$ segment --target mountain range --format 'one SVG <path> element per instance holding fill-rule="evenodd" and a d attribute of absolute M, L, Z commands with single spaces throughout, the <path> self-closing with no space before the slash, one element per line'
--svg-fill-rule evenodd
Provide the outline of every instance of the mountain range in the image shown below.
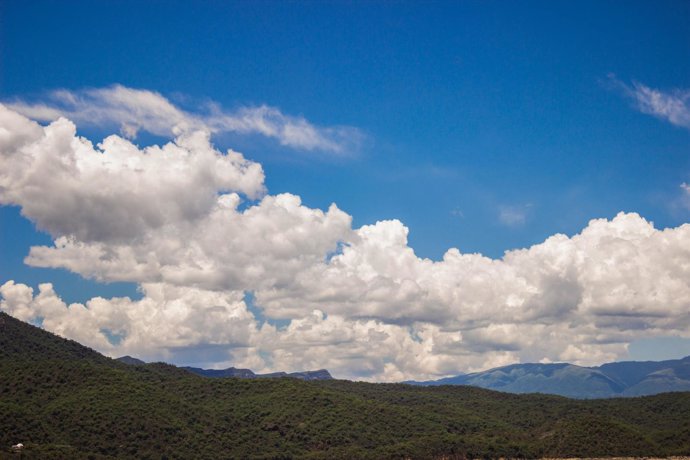
<path fill-rule="evenodd" d="M 232 367 L 224 369 L 207 369 L 185 366 L 180 368 L 195 374 L 206 377 L 217 378 L 244 378 L 248 379 L 261 378 L 294 378 L 307 381 L 314 380 L 329 380 L 333 379 L 328 370 L 322 369 L 314 371 L 304 371 L 288 373 L 284 372 L 276 372 L 264 374 L 255 374 L 252 370 Z M 131 365 L 142 365 L 146 364 L 143 360 L 126 355 L 116 359 L 118 361 Z"/>
<path fill-rule="evenodd" d="M 580 400 L 539 394 L 518 395 L 465 386 L 422 387 L 402 384 L 379 384 L 333 380 L 304 381 L 294 378 L 204 378 L 189 371 L 162 363 L 132 365 L 108 358 L 74 341 L 64 339 L 0 312 L 0 458 L 81 459 L 162 458 L 309 458 L 414 459 L 615 457 L 674 456 L 690 455 L 690 391 L 635 398 Z M 621 368 L 621 378 L 636 378 L 631 370 Z M 21 443 L 21 453 L 11 448 Z"/>
<path fill-rule="evenodd" d="M 690 391 L 690 356 L 681 359 L 661 361 L 630 362 L 614 362 L 595 367 L 584 367 L 566 363 L 532 364 L 514 364 L 484 371 L 424 382 L 409 381 L 404 383 L 425 386 L 454 385 L 467 385 L 513 393 L 543 393 L 583 399 L 638 396 L 677 391 Z"/>
<path fill-rule="evenodd" d="M 613 362 L 594 367 L 586 367 L 565 363 L 537 363 L 515 364 L 496 368 L 485 371 L 428 381 L 407 381 L 402 383 L 420 386 L 464 385 L 511 393 L 540 393 L 557 395 L 580 399 L 642 396 L 677 391 L 690 391 L 690 356 L 681 359 L 658 361 L 643 361 Z M 289 377 L 304 380 L 328 380 L 333 378 L 327 369 L 289 373 L 279 372 L 258 375 L 251 370 L 232 367 L 220 370 L 189 367 L 179 368 L 205 377 L 220 378 L 276 378 Z M 127 364 L 145 364 L 145 362 L 127 355 L 117 359 Z"/>
<path fill-rule="evenodd" d="M 256 374 L 252 371 L 248 369 L 241 369 L 232 367 L 220 370 L 195 368 L 193 367 L 183 367 L 181 368 L 201 376 L 210 377 L 225 377 L 248 378 L 282 378 L 286 377 L 309 381 L 312 380 L 329 380 L 333 378 L 329 372 L 324 369 L 313 371 L 306 371 L 289 373 L 283 372 L 278 372 L 263 374 Z"/>
<path fill-rule="evenodd" d="M 690 356 L 681 359 L 658 361 L 642 361 L 613 362 L 594 367 L 586 367 L 565 363 L 536 363 L 516 364 L 495 368 L 485 371 L 459 375 L 430 381 L 407 381 L 402 383 L 420 386 L 464 385 L 511 393 L 540 393 L 557 395 L 580 399 L 585 399 L 640 396 L 679 391 L 690 391 Z M 232 367 L 218 370 L 189 367 L 179 368 L 204 377 L 223 378 L 231 377 L 252 379 L 289 377 L 304 380 L 329 380 L 333 378 L 326 369 L 290 373 L 280 372 L 257 374 L 251 370 Z M 127 364 L 144 365 L 144 361 L 128 356 L 124 356 L 116 360 Z"/>

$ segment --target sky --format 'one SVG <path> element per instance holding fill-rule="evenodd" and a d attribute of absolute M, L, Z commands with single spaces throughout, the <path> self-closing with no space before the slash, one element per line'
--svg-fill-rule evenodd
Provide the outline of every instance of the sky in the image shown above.
<path fill-rule="evenodd" d="M 690 61 L 690 4 L 686 2 L 202 2 L 72 2 L 0 0 L 0 309 L 112 356 L 124 355 L 208 368 L 247 367 L 259 372 L 328 368 L 336 377 L 380 381 L 434 378 L 519 362 L 571 362 L 588 366 L 614 360 L 678 358 L 690 354 Z"/>

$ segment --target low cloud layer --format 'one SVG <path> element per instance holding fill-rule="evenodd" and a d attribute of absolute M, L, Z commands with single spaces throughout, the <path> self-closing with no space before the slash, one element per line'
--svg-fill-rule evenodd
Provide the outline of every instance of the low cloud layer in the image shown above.
<path fill-rule="evenodd" d="M 61 90 L 52 92 L 49 96 L 49 102 L 32 103 L 20 100 L 5 103 L 10 109 L 39 121 L 50 122 L 63 116 L 81 125 L 112 126 L 117 127 L 125 138 L 134 139 L 140 129 L 161 136 L 175 136 L 201 130 L 213 133 L 231 132 L 241 134 L 256 134 L 275 139 L 282 145 L 296 149 L 312 151 L 320 151 L 331 154 L 346 155 L 352 154 L 358 147 L 363 137 L 358 129 L 345 126 L 325 127 L 315 126 L 302 117 L 283 114 L 279 109 L 265 105 L 240 108 L 234 111 L 228 111 L 214 103 L 206 103 L 204 111 L 194 113 L 185 111 L 157 92 L 114 85 L 109 87 L 77 91 Z"/>
<path fill-rule="evenodd" d="M 0 203 L 20 206 L 24 215 L 54 236 L 54 245 L 32 247 L 25 261 L 32 266 L 65 268 L 86 277 L 107 281 L 129 281 L 139 284 L 145 297 L 140 300 L 94 298 L 83 304 L 66 305 L 48 283 L 36 290 L 8 279 L 0 288 L 0 308 L 24 320 L 42 320 L 44 328 L 83 342 L 110 355 L 130 354 L 148 359 L 180 360 L 185 351 L 214 349 L 213 358 L 200 358 L 194 364 L 249 367 L 257 371 L 327 368 L 339 377 L 390 380 L 429 378 L 522 361 L 569 361 L 588 365 L 624 357 L 631 340 L 662 335 L 688 336 L 690 328 L 690 224 L 661 231 L 635 213 L 622 213 L 611 219 L 593 219 L 577 236 L 555 235 L 530 248 L 509 251 L 499 260 L 450 248 L 439 262 L 418 257 L 407 242 L 408 228 L 395 219 L 353 229 L 351 217 L 334 204 L 325 211 L 304 206 L 296 194 L 266 195 L 261 167 L 232 151 L 222 153 L 211 146 L 207 132 L 185 131 L 167 145 L 141 150 L 120 136 L 110 136 L 97 147 L 75 135 L 74 125 L 64 118 L 43 127 L 6 107 L 0 107 Z M 253 309 L 260 309 L 264 318 L 289 320 L 287 325 L 257 318 Z M 243 200 L 259 197 L 258 202 L 242 207 Z M 246 305 L 247 294 L 251 292 L 254 306 Z"/>

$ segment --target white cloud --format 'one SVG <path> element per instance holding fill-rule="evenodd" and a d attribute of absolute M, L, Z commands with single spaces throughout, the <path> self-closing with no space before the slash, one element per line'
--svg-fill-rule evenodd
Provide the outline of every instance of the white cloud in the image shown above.
<path fill-rule="evenodd" d="M 397 219 L 352 229 L 352 218 L 333 204 L 326 210 L 308 208 L 295 194 L 266 195 L 258 202 L 240 206 L 245 197 L 264 193 L 262 168 L 234 152 L 223 154 L 211 146 L 207 134 L 188 132 L 165 146 L 141 150 L 119 136 L 108 137 L 98 149 L 75 135 L 74 126 L 65 118 L 43 127 L 6 108 L 0 107 L 0 203 L 20 205 L 23 214 L 54 235 L 54 245 L 32 247 L 26 261 L 29 265 L 60 268 L 105 281 L 128 280 L 139 284 L 145 296 L 141 300 L 93 298 L 84 304 L 66 305 L 47 283 L 38 290 L 8 280 L 0 289 L 0 308 L 24 320 L 42 318 L 44 327 L 113 355 L 129 354 L 150 359 L 187 360 L 195 351 L 216 350 L 202 359 L 205 366 L 247 366 L 259 371 L 328 368 L 337 376 L 385 380 L 424 378 L 486 368 L 517 361 L 572 360 L 583 365 L 624 357 L 627 345 L 633 340 L 662 335 L 688 336 L 690 324 L 690 225 L 661 230 L 635 213 L 622 213 L 611 219 L 594 219 L 575 236 L 555 235 L 529 248 L 509 251 L 499 260 L 450 248 L 439 262 L 418 257 L 407 242 L 408 229 Z M 260 324 L 243 301 L 246 292 L 253 292 L 256 306 L 267 318 L 291 320 L 285 328 Z M 113 344 L 108 333 L 123 337 Z"/>
<path fill-rule="evenodd" d="M 526 222 L 528 214 L 529 205 L 515 206 L 509 206 L 505 205 L 499 207 L 499 212 L 498 217 L 501 224 L 510 227 L 518 227 L 524 225 Z"/>
<path fill-rule="evenodd" d="M 42 319 L 45 328 L 66 337 L 72 338 L 114 357 L 129 354 L 149 360 L 175 361 L 181 349 L 196 351 L 216 347 L 216 361 L 202 362 L 197 355 L 191 364 L 248 367 L 260 372 L 327 368 L 337 377 L 397 381 L 414 376 L 430 376 L 456 371 L 458 355 L 448 355 L 435 348 L 434 342 L 453 340 L 445 337 L 459 335 L 446 333 L 433 326 L 421 326 L 416 333 L 422 340 L 413 340 L 408 328 L 371 320 L 350 320 L 338 315 L 326 315 L 318 310 L 293 320 L 284 330 L 265 324 L 260 328 L 242 300 L 241 293 L 218 292 L 156 284 L 143 284 L 145 296 L 142 300 L 93 298 L 85 304 L 66 305 L 56 294 L 50 284 L 41 284 L 36 295 L 30 287 L 10 281 L 0 287 L 0 309 L 26 321 Z M 516 356 L 492 351 L 464 359 L 478 366 L 509 363 Z M 122 336 L 120 343 L 111 343 L 107 332 Z"/>
<path fill-rule="evenodd" d="M 161 284 L 143 284 L 142 288 L 145 295 L 142 300 L 133 301 L 128 298 L 105 299 L 100 297 L 93 298 L 84 305 L 76 303 L 68 306 L 58 297 L 50 283 L 40 284 L 38 293 L 34 296 L 32 288 L 9 281 L 0 286 L 0 294 L 3 298 L 0 308 L 18 318 L 26 321 L 41 318 L 45 328 L 63 336 L 72 338 L 111 355 L 134 354 L 150 359 L 164 359 L 170 355 L 170 350 L 179 347 L 189 347 L 201 344 L 213 344 L 237 347 L 246 347 L 252 344 L 258 330 L 253 316 L 248 312 L 241 292 L 214 292 L 191 288 L 182 288 Z M 124 337 L 119 344 L 112 344 L 104 330 Z"/>
<path fill-rule="evenodd" d="M 264 287 L 290 285 L 294 276 L 321 262 L 327 253 L 335 250 L 339 242 L 350 237 L 350 217 L 333 205 L 326 211 L 304 207 L 297 196 L 286 194 L 267 196 L 257 204 L 243 211 L 237 210 L 241 198 L 236 194 L 219 195 L 208 214 L 191 225 L 184 221 L 170 221 L 164 226 L 149 230 L 137 238 L 118 242 L 110 241 L 85 242 L 74 237 L 58 237 L 53 247 L 32 247 L 26 261 L 31 265 L 44 267 L 65 268 L 81 275 L 107 281 L 155 282 L 162 281 L 183 286 L 200 286 L 211 289 L 231 289 L 252 290 Z"/>
<path fill-rule="evenodd" d="M 681 191 L 682 189 L 680 200 L 681 205 L 687 209 L 690 210 L 690 185 L 684 182 L 680 185 Z"/>
<path fill-rule="evenodd" d="M 625 95 L 632 99 L 635 103 L 636 108 L 643 113 L 648 114 L 667 121 L 674 125 L 688 129 L 690 129 L 690 90 L 682 89 L 677 89 L 669 91 L 664 91 L 650 87 L 638 82 L 633 82 L 632 85 L 628 85 L 616 79 L 612 74 L 609 79 L 626 94 Z"/>
<path fill-rule="evenodd" d="M 24 215 L 55 236 L 70 235 L 83 241 L 107 241 L 142 237 L 147 231 L 176 222 L 192 223 L 208 214 L 220 192 L 240 192 L 252 198 L 260 197 L 264 192 L 262 165 L 247 160 L 237 152 L 229 151 L 224 154 L 214 149 L 207 134 L 202 131 L 188 133 L 161 147 L 153 146 L 142 150 L 119 136 L 109 136 L 96 148 L 87 140 L 77 136 L 74 124 L 62 117 L 44 128 L 0 104 L 0 204 L 20 205 Z"/>
<path fill-rule="evenodd" d="M 690 89 L 677 89 L 666 91 L 655 89 L 636 81 L 629 85 L 617 79 L 614 74 L 609 74 L 609 80 L 613 86 L 634 102 L 635 106 L 640 112 L 651 115 L 683 128 L 690 129 Z M 679 206 L 690 209 L 690 186 L 683 182 L 680 186 L 683 192 L 679 199 L 673 201 L 672 208 Z"/>
<path fill-rule="evenodd" d="M 77 91 L 60 90 L 50 93 L 51 103 L 31 103 L 24 101 L 6 102 L 7 106 L 19 113 L 40 121 L 53 121 L 62 116 L 70 119 L 79 124 L 119 128 L 123 136 L 133 139 L 140 130 L 163 136 L 179 136 L 188 132 L 201 130 L 213 133 L 231 132 L 242 134 L 257 134 L 275 139 L 282 145 L 297 149 L 328 152 L 332 154 L 347 155 L 356 151 L 363 138 L 362 133 L 356 128 L 344 126 L 325 127 L 315 126 L 302 117 L 285 115 L 279 109 L 265 105 L 241 108 L 234 111 L 225 111 L 216 104 L 207 104 L 204 113 L 194 113 L 183 110 L 157 92 L 114 85 L 110 87 Z"/>

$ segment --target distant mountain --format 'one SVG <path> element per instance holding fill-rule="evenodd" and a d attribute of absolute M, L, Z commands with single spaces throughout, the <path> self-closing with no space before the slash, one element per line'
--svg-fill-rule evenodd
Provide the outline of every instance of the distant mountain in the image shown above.
<path fill-rule="evenodd" d="M 248 369 L 240 369 L 232 367 L 225 369 L 220 370 L 210 369 L 206 369 L 191 367 L 182 367 L 180 368 L 193 373 L 199 375 L 206 377 L 221 378 L 233 377 L 238 378 L 256 378 L 256 374 L 252 371 Z"/>
<path fill-rule="evenodd" d="M 116 359 L 116 360 L 126 364 L 133 365 L 141 365 L 146 364 L 145 362 L 139 359 L 127 355 L 117 358 Z"/>
<path fill-rule="evenodd" d="M 266 374 L 256 374 L 252 371 L 248 369 L 240 369 L 232 367 L 223 370 L 205 369 L 189 367 L 180 368 L 202 376 L 217 378 L 229 377 L 253 379 L 254 378 L 281 378 L 285 377 L 294 378 L 302 380 L 332 380 L 333 378 L 329 372 L 324 369 L 313 371 L 293 372 L 295 373 L 278 372 Z"/>
<path fill-rule="evenodd" d="M 604 364 L 597 369 L 609 376 L 618 380 L 626 386 L 622 396 L 635 396 L 650 395 L 672 391 L 690 391 L 690 356 L 681 359 L 656 362 L 652 361 L 640 362 L 621 362 Z"/>
<path fill-rule="evenodd" d="M 310 381 L 317 380 L 330 380 L 334 378 L 331 375 L 328 370 L 324 369 L 319 369 L 321 370 L 298 372 L 288 374 L 289 377 Z"/>
<path fill-rule="evenodd" d="M 225 369 L 218 370 L 214 369 L 206 369 L 186 366 L 179 368 L 201 376 L 215 378 L 244 378 L 248 379 L 261 378 L 284 378 L 282 377 L 294 378 L 307 381 L 320 380 L 332 380 L 333 378 L 328 370 L 322 369 L 314 371 L 306 371 L 290 373 L 282 372 L 278 372 L 263 374 L 256 374 L 251 370 L 232 367 Z M 118 361 L 130 365 L 142 365 L 146 364 L 144 361 L 127 355 L 116 359 Z"/>
<path fill-rule="evenodd" d="M 410 381 L 404 383 L 426 386 L 453 385 L 467 385 L 513 393 L 544 393 L 584 399 L 650 395 L 673 391 L 690 391 L 690 356 L 682 359 L 653 362 L 622 362 L 610 363 L 595 367 L 583 367 L 565 363 L 545 364 L 515 364 L 470 374 L 465 374 L 433 381 L 418 382 Z"/>

